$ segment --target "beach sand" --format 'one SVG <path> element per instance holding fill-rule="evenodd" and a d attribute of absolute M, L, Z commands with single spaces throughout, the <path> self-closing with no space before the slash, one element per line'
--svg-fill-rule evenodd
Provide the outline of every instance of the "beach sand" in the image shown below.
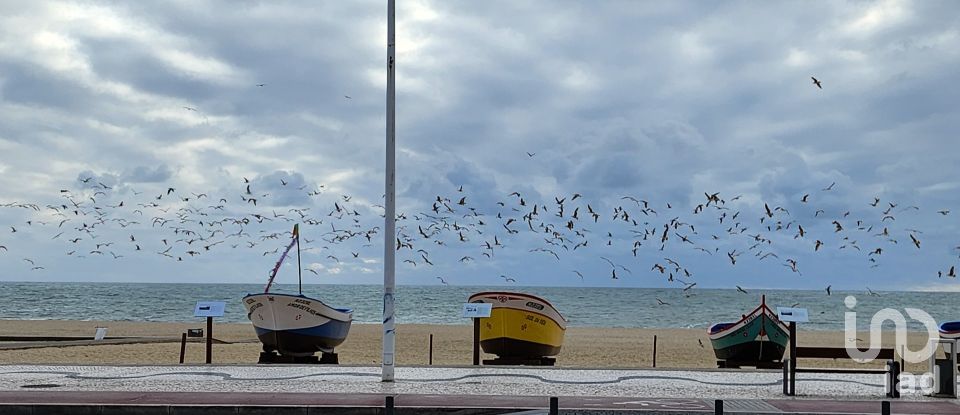
<path fill-rule="evenodd" d="M 3 348 L 11 342 L 0 342 L 0 364 L 69 364 L 164 365 L 179 364 L 180 336 L 188 328 L 205 328 L 205 321 L 174 323 L 116 321 L 66 321 L 50 320 L 34 321 L 0 320 L 0 332 L 4 336 L 86 336 L 92 339 L 96 327 L 108 327 L 107 336 L 145 336 L 170 338 L 171 342 L 138 344 L 106 344 L 86 346 L 50 347 L 11 350 Z M 557 357 L 556 365 L 562 367 L 597 368 L 648 368 L 653 366 L 653 338 L 657 336 L 657 351 L 656 364 L 658 368 L 716 368 L 716 360 L 704 329 L 653 329 L 568 327 L 561 353 Z M 472 326 L 402 324 L 397 327 L 397 365 L 428 365 L 429 336 L 433 334 L 433 365 L 470 365 L 472 361 Z M 261 347 L 251 324 L 217 323 L 214 327 L 214 338 L 231 344 L 214 344 L 212 354 L 214 364 L 256 364 Z M 341 364 L 380 365 L 382 343 L 380 325 L 354 324 L 347 339 L 337 350 Z M 842 347 L 844 332 L 799 331 L 798 345 Z M 201 339 L 191 339 L 186 348 L 185 364 L 204 363 L 205 349 Z M 828 360 L 804 359 L 800 365 L 811 367 L 855 367 L 856 363 L 849 360 Z M 908 343 L 910 349 L 919 350 L 926 342 L 925 333 L 910 333 Z M 926 362 L 907 365 L 907 370 L 919 372 L 927 370 Z M 884 347 L 894 347 L 893 332 L 884 334 Z M 860 332 L 858 339 L 869 340 L 869 334 Z M 481 359 L 489 359 L 496 356 L 481 354 Z M 873 362 L 873 366 L 882 368 L 882 362 Z M 869 343 L 859 342 L 862 348 Z"/>

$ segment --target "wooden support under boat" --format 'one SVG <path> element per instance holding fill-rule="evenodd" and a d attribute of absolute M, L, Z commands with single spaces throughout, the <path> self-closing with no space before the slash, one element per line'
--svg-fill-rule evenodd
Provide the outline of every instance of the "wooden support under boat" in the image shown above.
<path fill-rule="evenodd" d="M 483 360 L 483 365 L 510 365 L 539 366 L 555 366 L 556 359 L 551 357 L 529 358 L 521 358 L 499 357 L 494 359 L 487 359 Z"/>
<path fill-rule="evenodd" d="M 338 354 L 333 352 L 321 352 L 320 358 L 315 355 L 301 356 L 285 355 L 272 351 L 265 351 L 260 353 L 258 364 L 270 364 L 274 363 L 285 364 L 339 364 Z"/>

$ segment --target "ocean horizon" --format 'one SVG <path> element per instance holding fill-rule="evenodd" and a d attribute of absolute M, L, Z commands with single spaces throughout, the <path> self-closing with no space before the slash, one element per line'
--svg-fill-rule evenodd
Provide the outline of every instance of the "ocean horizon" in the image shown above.
<path fill-rule="evenodd" d="M 461 317 L 462 305 L 472 293 L 484 291 L 517 291 L 535 295 L 550 301 L 568 321 L 570 327 L 651 328 L 706 328 L 717 322 L 734 321 L 757 306 L 763 295 L 771 308 L 795 306 L 808 309 L 810 321 L 799 326 L 805 330 L 844 330 L 845 312 L 857 312 L 858 330 L 866 330 L 875 312 L 887 307 L 902 312 L 908 307 L 926 311 L 938 322 L 960 320 L 955 293 L 931 292 L 881 292 L 876 295 L 858 291 L 833 291 L 830 296 L 823 290 L 750 290 L 746 293 L 731 289 L 601 288 L 569 287 L 412 286 L 399 284 L 396 289 L 396 310 L 398 324 L 422 324 L 467 325 L 469 320 Z M 197 301 L 226 301 L 225 315 L 215 322 L 228 323 L 243 323 L 248 321 L 240 299 L 248 294 L 262 292 L 262 284 L 138 283 L 66 282 L 47 283 L 29 282 L 0 282 L 6 305 L 0 312 L 0 319 L 174 322 L 202 321 L 192 315 Z M 380 323 L 382 316 L 382 285 L 339 285 L 303 284 L 303 294 L 333 306 L 353 309 L 355 323 Z M 270 292 L 298 294 L 297 284 L 278 284 Z M 850 310 L 843 302 L 849 294 L 857 299 L 857 306 Z M 907 319 L 910 330 L 924 330 L 919 322 Z"/>

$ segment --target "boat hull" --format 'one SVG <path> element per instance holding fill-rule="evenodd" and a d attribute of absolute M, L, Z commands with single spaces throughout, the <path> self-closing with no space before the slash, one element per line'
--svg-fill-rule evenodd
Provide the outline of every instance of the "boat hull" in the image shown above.
<path fill-rule="evenodd" d="M 564 338 L 566 321 L 550 303 L 542 299 L 522 293 L 496 292 L 474 294 L 468 301 L 492 304 L 490 317 L 480 319 L 480 345 L 485 353 L 497 355 L 502 358 L 519 359 L 532 359 L 556 356 L 561 350 Z"/>
<path fill-rule="evenodd" d="M 955 340 L 960 339 L 960 321 L 951 321 L 942 323 L 939 328 L 939 332 L 940 338 L 946 339 L 950 339 Z"/>
<path fill-rule="evenodd" d="M 771 362 L 781 360 L 786 350 L 785 346 L 774 342 L 768 341 L 755 340 L 747 342 L 736 344 L 723 348 L 714 347 L 716 358 L 722 360 L 731 360 L 749 362 Z"/>
<path fill-rule="evenodd" d="M 787 328 L 765 304 L 762 305 L 736 323 L 721 323 L 713 325 L 707 330 L 717 359 L 750 362 L 771 362 L 781 360 L 789 342 L 789 333 Z"/>
<path fill-rule="evenodd" d="M 253 294 L 244 297 L 242 301 L 248 313 L 248 317 L 253 324 L 257 335 L 263 345 L 264 351 L 275 351 L 282 355 L 299 356 L 313 355 L 317 352 L 331 352 L 346 339 L 352 320 L 352 310 L 338 309 L 327 306 L 319 300 L 301 296 L 282 294 Z"/>

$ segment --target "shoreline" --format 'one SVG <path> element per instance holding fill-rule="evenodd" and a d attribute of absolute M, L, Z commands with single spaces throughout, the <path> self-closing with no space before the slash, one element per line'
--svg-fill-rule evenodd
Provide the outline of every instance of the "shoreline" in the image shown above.
<path fill-rule="evenodd" d="M 180 337 L 188 328 L 205 328 L 205 321 L 171 323 L 159 322 L 45 320 L 0 320 L 0 331 L 8 336 L 78 336 L 92 340 L 96 327 L 107 327 L 107 337 L 168 337 L 169 342 L 110 344 L 68 346 L 64 345 L 25 349 L 0 349 L 0 364 L 99 364 L 174 365 L 179 363 Z M 652 368 L 654 336 L 657 340 L 656 368 L 716 369 L 716 360 L 705 329 L 655 329 L 572 327 L 567 329 L 562 350 L 556 357 L 556 366 L 566 368 Z M 429 364 L 429 337 L 433 334 L 433 364 L 439 366 L 469 366 L 472 362 L 472 325 L 398 324 L 397 329 L 396 364 L 408 366 Z M 250 323 L 218 323 L 214 320 L 213 337 L 229 343 L 213 345 L 213 364 L 256 364 L 262 347 Z M 337 348 L 341 365 L 379 365 L 382 352 L 381 325 L 354 323 L 345 343 Z M 798 345 L 842 347 L 844 339 L 843 331 L 802 331 L 798 333 Z M 205 359 L 205 346 L 194 337 L 186 347 L 185 364 L 203 363 Z M 803 362 L 812 367 L 857 367 L 856 363 L 849 360 L 811 359 Z M 911 332 L 908 336 L 908 348 L 918 350 L 926 343 L 925 333 Z M 928 366 L 924 363 L 907 363 L 906 371 L 926 371 Z M 883 347 L 894 347 L 894 332 L 883 333 Z M 869 333 L 858 333 L 858 339 L 869 340 Z M 481 359 L 490 359 L 496 356 L 481 353 Z M 882 367 L 883 362 L 871 362 L 875 366 Z M 858 342 L 862 348 L 869 343 Z"/>

